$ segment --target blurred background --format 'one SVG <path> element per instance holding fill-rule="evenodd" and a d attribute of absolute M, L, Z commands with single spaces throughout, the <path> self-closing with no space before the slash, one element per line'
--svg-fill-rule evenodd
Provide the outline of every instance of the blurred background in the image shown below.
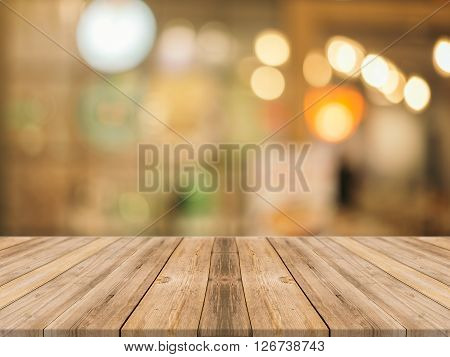
<path fill-rule="evenodd" d="M 125 96 L 122 91 L 195 144 L 210 142 L 260 142 L 297 113 L 308 110 L 268 141 L 313 143 L 303 168 L 312 192 L 284 193 L 261 193 L 271 202 L 314 234 L 345 235 L 450 235 L 450 6 L 445 7 L 378 57 L 374 57 L 446 2 L 439 0 L 356 0 L 342 1 L 320 0 L 113 0 L 1 0 L 18 13 L 0 3 L 0 146 L 0 235 L 133 235 L 184 198 L 168 193 L 137 193 L 137 143 L 177 143 L 183 141 Z M 150 235 L 286 235 L 309 234 L 253 193 L 225 193 L 220 191 L 213 194 L 195 193 L 144 233 Z M 68 54 L 78 55 L 110 82 L 105 81 Z M 336 89 L 330 90 L 349 75 L 353 76 Z"/>

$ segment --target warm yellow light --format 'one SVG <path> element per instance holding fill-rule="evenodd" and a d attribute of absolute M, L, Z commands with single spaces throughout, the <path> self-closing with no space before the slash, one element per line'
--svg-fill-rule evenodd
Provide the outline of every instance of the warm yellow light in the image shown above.
<path fill-rule="evenodd" d="M 327 57 L 330 64 L 336 71 L 343 73 L 348 75 L 355 74 L 361 62 L 364 55 L 364 51 L 361 45 L 360 46 L 357 42 L 342 36 L 335 36 L 330 39 L 327 43 L 326 47 Z"/>
<path fill-rule="evenodd" d="M 394 92 L 397 88 L 400 83 L 400 76 L 399 72 L 395 66 L 391 64 L 389 64 L 388 76 L 386 82 L 382 85 L 379 88 L 382 93 L 388 95 Z"/>
<path fill-rule="evenodd" d="M 290 49 L 289 44 L 285 36 L 281 32 L 274 30 L 265 30 L 258 35 L 255 41 L 254 47 L 255 53 L 257 57 L 263 64 L 271 66 L 277 66 L 281 65 L 287 61 L 289 57 L 290 53 Z"/>
<path fill-rule="evenodd" d="M 306 55 L 303 65 L 303 73 L 306 80 L 310 85 L 317 87 L 321 87 L 326 85 L 330 82 L 332 75 L 332 70 L 326 58 L 318 51 L 311 51 Z"/>
<path fill-rule="evenodd" d="M 342 141 L 350 135 L 354 128 L 354 120 L 351 111 L 343 104 L 336 102 L 331 102 L 322 107 L 317 114 L 315 122 L 315 129 L 317 134 L 323 139 L 327 141 L 334 142 Z"/>
<path fill-rule="evenodd" d="M 349 73 L 355 68 L 356 62 L 356 52 L 353 47 L 348 44 L 343 43 L 339 48 L 337 52 L 336 61 L 338 68 L 340 68 L 342 72 Z"/>
<path fill-rule="evenodd" d="M 430 100 L 431 96 L 431 92 L 427 82 L 423 79 L 417 76 L 411 76 L 408 80 L 404 88 L 404 95 L 405 101 L 408 106 L 415 111 L 420 111 L 424 109 L 428 104 Z"/>
<path fill-rule="evenodd" d="M 436 69 L 441 75 L 446 76 L 450 76 L 450 42 L 449 38 L 440 38 L 436 43 L 434 47 L 433 54 L 433 62 Z"/>
<path fill-rule="evenodd" d="M 403 91 L 404 93 L 404 88 L 406 83 L 406 79 L 404 75 L 399 71 L 397 71 L 395 76 L 394 74 L 395 79 L 392 78 L 388 79 L 388 83 L 384 86 L 383 85 L 381 89 L 386 99 L 390 102 L 394 104 L 398 104 L 403 100 L 404 96 Z M 393 82 L 397 82 L 396 83 L 395 89 L 391 91 Z M 391 85 L 388 84 L 390 81 Z"/>
<path fill-rule="evenodd" d="M 373 54 L 369 54 L 363 59 L 361 66 L 361 70 L 362 76 L 364 80 L 367 84 L 376 88 L 379 88 L 383 86 L 388 82 L 389 74 L 389 67 L 387 62 L 380 56 Z"/>
<path fill-rule="evenodd" d="M 265 66 L 261 66 L 254 71 L 251 77 L 251 87 L 253 91 L 256 95 L 262 99 L 267 100 L 272 100 L 280 97 L 284 90 L 285 86 L 285 81 L 283 76 L 281 72 L 275 68 Z"/>
<path fill-rule="evenodd" d="M 334 87 L 328 86 L 321 88 L 309 88 L 306 92 L 304 98 L 304 109 L 309 108 L 305 113 L 305 119 L 308 127 L 312 133 L 321 139 L 330 142 L 339 142 L 348 138 L 358 127 L 363 117 L 365 103 L 364 98 L 359 91 L 352 87 L 343 86 L 336 88 L 331 92 L 329 91 Z"/>

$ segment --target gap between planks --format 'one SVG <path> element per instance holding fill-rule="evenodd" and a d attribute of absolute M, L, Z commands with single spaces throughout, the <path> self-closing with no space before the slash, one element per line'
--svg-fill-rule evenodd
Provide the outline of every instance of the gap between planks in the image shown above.
<path fill-rule="evenodd" d="M 450 287 L 443 283 L 406 265 L 403 264 L 394 259 L 389 257 L 350 238 L 334 238 L 335 241 L 352 252 L 374 264 L 400 281 L 427 296 L 450 310 Z"/>
<path fill-rule="evenodd" d="M 99 238 L 88 244 L 66 254 L 52 261 L 45 265 L 35 269 L 0 286 L 0 309 L 4 307 L 50 281 L 76 264 L 94 254 L 113 242 L 119 238 L 117 237 L 114 238 L 108 237 Z"/>
<path fill-rule="evenodd" d="M 443 304 L 449 296 L 448 286 L 413 268 L 415 262 L 409 261 L 410 266 L 401 262 L 361 242 L 359 238 L 266 238 L 261 237 L 213 238 L 202 237 L 186 238 L 161 250 L 156 238 L 139 237 L 133 244 L 126 243 L 126 237 L 105 243 L 107 238 L 100 238 L 0 286 L 0 334 L 78 336 L 116 335 L 161 336 L 185 335 L 194 336 L 254 336 L 401 335 L 415 336 L 430 335 L 448 335 L 449 310 Z M 437 267 L 443 266 L 448 251 L 424 241 L 428 248 L 420 256 L 438 274 Z M 25 244 L 39 252 L 41 264 L 52 256 L 39 250 L 31 238 L 1 250 L 0 255 L 8 249 L 19 252 L 23 258 L 27 254 L 21 245 Z M 412 241 L 386 242 L 391 246 L 406 244 L 408 252 L 416 252 L 422 239 Z M 20 290 L 13 292 L 3 288 L 14 280 Z M 113 248 L 123 245 L 129 248 L 126 252 L 116 252 Z M 104 262 L 103 267 L 95 267 L 101 256 Z M 160 244 L 171 239 L 159 237 Z M 117 261 L 110 261 L 109 255 L 117 257 Z M 443 290 L 430 289 L 430 284 Z"/>

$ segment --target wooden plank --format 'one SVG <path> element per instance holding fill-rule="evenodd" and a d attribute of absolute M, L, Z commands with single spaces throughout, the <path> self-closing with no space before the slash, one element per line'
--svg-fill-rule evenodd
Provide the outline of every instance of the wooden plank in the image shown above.
<path fill-rule="evenodd" d="M 331 336 L 406 336 L 406 329 L 365 295 L 317 254 L 312 243 L 319 240 L 313 237 L 305 237 L 300 239 L 290 238 L 274 238 L 270 241 L 305 294 L 329 327 Z"/>
<path fill-rule="evenodd" d="M 73 267 L 47 283 L 0 310 L 0 336 L 43 336 L 44 328 L 93 288 L 139 248 L 142 241 L 126 237 L 118 240 Z"/>
<path fill-rule="evenodd" d="M 398 242 L 398 244 L 407 245 L 411 249 L 419 252 L 427 258 L 442 264 L 445 264 L 450 269 L 450 252 L 449 250 L 426 242 L 415 237 L 383 237 L 384 239 L 395 242 Z"/>
<path fill-rule="evenodd" d="M 0 251 L 0 265 L 2 266 L 6 265 L 11 262 L 22 257 L 27 254 L 44 249 L 48 249 L 56 242 L 65 241 L 63 240 L 68 239 L 68 237 L 37 237 L 27 241 L 20 244 L 14 245 L 4 249 Z M 53 244 L 52 240 L 53 238 Z"/>
<path fill-rule="evenodd" d="M 34 238 L 32 237 L 0 237 L 0 250 L 1 250 L 23 243 L 32 239 Z"/>
<path fill-rule="evenodd" d="M 0 264 L 0 286 L 14 279 L 39 267 L 44 265 L 57 258 L 90 242 L 94 239 L 90 237 L 75 237 L 62 239 L 58 237 L 49 237 L 46 242 L 30 249 L 20 256 L 12 255 L 3 258 Z"/>
<path fill-rule="evenodd" d="M 425 251 L 408 244 L 408 239 L 404 240 L 400 237 L 393 237 L 387 238 L 381 237 L 377 238 L 367 237 L 356 237 L 351 239 L 353 239 L 377 251 L 433 278 L 447 285 L 450 285 L 450 251 L 446 251 L 446 256 L 431 255 Z"/>
<path fill-rule="evenodd" d="M 320 241 L 312 241 L 311 244 L 317 253 L 369 298 L 393 317 L 406 328 L 408 336 L 447 336 L 450 332 L 450 311 L 446 308 L 401 282 L 381 269 L 340 245 L 333 239 L 321 237 Z"/>
<path fill-rule="evenodd" d="M 406 250 L 418 256 L 422 259 L 437 263 L 445 266 L 447 270 L 450 269 L 450 252 L 446 249 L 427 243 L 414 237 L 407 237 L 396 236 L 392 237 L 379 237 L 375 238 L 396 246 L 398 248 L 395 250 Z M 366 237 L 353 237 L 356 240 L 363 239 Z"/>
<path fill-rule="evenodd" d="M 349 238 L 342 237 L 335 240 L 337 242 L 349 250 L 377 266 L 393 276 L 399 280 L 444 306 L 450 309 L 450 288 L 445 284 L 432 278 L 381 253 Z"/>
<path fill-rule="evenodd" d="M 201 319 L 199 329 L 199 336 L 251 336 L 251 327 L 245 300 L 241 277 L 236 243 L 234 238 L 216 238 L 214 242 L 208 285 Z"/>
<path fill-rule="evenodd" d="M 190 237 L 183 240 L 174 252 L 155 282 L 149 290 L 123 327 L 121 332 L 121 336 L 196 336 L 200 320 L 203 302 L 205 297 L 208 280 L 213 239 L 207 238 L 198 238 Z"/>
<path fill-rule="evenodd" d="M 96 240 L 49 263 L 17 278 L 5 284 L 0 287 L 0 309 L 46 283 L 72 267 L 81 261 L 91 256 L 100 250 L 117 240 L 120 237 L 103 237 Z"/>
<path fill-rule="evenodd" d="M 448 249 L 428 242 L 429 237 L 335 238 L 226 238 L 185 238 L 170 256 L 165 247 L 178 238 L 101 238 L 37 237 L 0 249 L 0 279 L 8 274 L 25 272 L 0 287 L 0 335 L 11 336 L 75 335 L 80 336 L 117 336 L 122 325 L 121 335 L 209 335 L 268 335 L 272 336 L 327 335 L 329 326 L 331 335 L 388 335 L 393 321 L 394 332 L 406 331 L 408 336 L 450 336 L 450 287 L 424 272 L 445 280 L 448 273 Z"/>
<path fill-rule="evenodd" d="M 273 248 L 265 238 L 259 237 L 239 237 L 237 241 L 241 268 L 241 272 L 248 310 L 254 336 L 329 336 L 329 330 L 297 284 Z"/>
<path fill-rule="evenodd" d="M 141 242 L 139 249 L 108 276 L 48 326 L 44 331 L 44 336 L 120 336 L 120 328 L 147 291 L 179 243 L 181 239 L 174 237 L 154 237 L 150 238 L 137 238 Z"/>
<path fill-rule="evenodd" d="M 213 252 L 214 253 L 238 253 L 236 242 L 234 237 L 217 237 L 214 239 Z"/>
<path fill-rule="evenodd" d="M 434 259 L 447 262 L 450 256 L 450 250 L 431 243 L 419 238 L 423 237 L 383 237 L 385 238 L 398 239 L 406 244 L 414 247 L 418 249 L 422 252 L 427 254 L 427 256 L 431 256 Z M 444 242 L 442 237 L 434 237 L 439 239 L 438 242 Z M 442 244 L 445 245 L 445 243 Z"/>
<path fill-rule="evenodd" d="M 450 237 L 414 237 L 417 239 L 422 241 L 439 247 L 445 249 L 450 250 Z"/>

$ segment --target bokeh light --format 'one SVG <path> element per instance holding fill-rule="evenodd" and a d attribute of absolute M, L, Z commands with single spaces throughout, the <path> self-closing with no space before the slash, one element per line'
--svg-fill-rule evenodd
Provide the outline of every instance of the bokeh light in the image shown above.
<path fill-rule="evenodd" d="M 444 37 L 437 40 L 433 50 L 433 63 L 438 73 L 444 76 L 450 76 L 450 42 L 449 38 Z"/>
<path fill-rule="evenodd" d="M 173 20 L 166 25 L 160 37 L 157 50 L 160 63 L 163 68 L 171 70 L 179 70 L 188 67 L 194 59 L 196 51 L 196 34 L 192 24 L 188 20 Z"/>
<path fill-rule="evenodd" d="M 413 76 L 408 79 L 404 88 L 404 95 L 405 101 L 408 106 L 415 111 L 421 111 L 426 108 L 430 100 L 431 96 L 431 92 L 429 87 L 427 83 L 423 78 L 417 76 Z"/>
<path fill-rule="evenodd" d="M 392 93 L 396 90 L 400 83 L 400 74 L 398 70 L 393 64 L 389 63 L 388 66 L 389 67 L 388 72 L 388 76 L 386 82 L 381 85 L 379 89 L 384 94 L 388 95 Z"/>
<path fill-rule="evenodd" d="M 41 26 L 61 44 L 74 51 L 85 64 L 108 79 L 109 84 L 81 66 L 46 39 L 4 15 L 5 35 L 1 41 L 3 123 L 1 127 L 2 159 L 0 167 L 4 208 L 0 220 L 5 235 L 41 235 L 70 233 L 86 236 L 124 236 L 137 231 L 169 208 L 186 198 L 174 211 L 149 230 L 148 235 L 262 235 L 303 234 L 298 227 L 262 201 L 239 190 L 241 177 L 254 187 L 258 167 L 252 166 L 254 153 L 236 153 L 236 159 L 251 165 L 233 165 L 231 176 L 226 152 L 218 153 L 212 145 L 204 147 L 209 170 L 197 165 L 198 155 L 180 158 L 181 171 L 174 166 L 172 148 L 187 139 L 198 149 L 198 144 L 242 143 L 257 142 L 275 132 L 279 144 L 296 144 L 299 150 L 307 143 L 313 143 L 304 166 L 311 192 L 302 194 L 302 182 L 280 182 L 290 163 L 281 161 L 276 151 L 268 179 L 283 192 L 270 194 L 270 187 L 261 187 L 261 193 L 295 218 L 306 223 L 312 233 L 342 236 L 365 235 L 450 235 L 450 107 L 448 103 L 450 23 L 443 12 L 429 20 L 423 30 L 414 32 L 387 51 L 381 51 L 409 24 L 428 15 L 434 2 L 416 1 L 411 3 L 354 1 L 258 1 L 227 3 L 196 1 L 106 0 L 64 0 L 56 1 L 16 1 L 17 10 Z M 162 189 L 144 193 L 148 187 L 137 190 L 137 161 L 146 169 L 154 158 L 147 144 L 166 149 L 167 158 L 156 167 Z M 382 55 L 381 76 L 369 67 L 364 79 L 360 67 L 367 54 Z M 219 182 L 239 188 L 233 192 L 219 189 L 213 193 L 202 193 L 198 185 Z M 300 118 L 287 127 L 285 121 L 301 112 Z M 420 76 L 426 83 L 417 84 L 410 76 Z M 138 11 L 127 10 L 137 5 Z"/>
<path fill-rule="evenodd" d="M 201 53 L 201 57 L 205 62 L 213 64 L 223 64 L 229 62 L 232 56 L 233 46 L 233 40 L 227 28 L 222 23 L 216 22 L 211 22 L 204 25 L 199 31 L 197 38 L 198 47 Z"/>
<path fill-rule="evenodd" d="M 141 0 L 108 1 L 104 0 L 95 0 L 86 7 L 80 18 L 77 29 L 77 43 L 81 56 L 94 68 L 100 71 L 110 73 L 116 73 L 132 69 L 143 61 L 148 54 L 153 45 L 156 33 L 156 22 L 153 14 L 149 7 Z"/>
<path fill-rule="evenodd" d="M 265 30 L 259 34 L 256 38 L 254 45 L 255 54 L 260 61 L 264 64 L 270 66 L 277 66 L 281 65 L 287 61 L 290 55 L 290 49 L 289 44 L 285 36 L 280 31 L 274 30 Z"/>
<path fill-rule="evenodd" d="M 318 51 L 310 51 L 306 56 L 303 65 L 303 72 L 305 80 L 311 85 L 317 87 L 321 87 L 327 85 L 330 81 L 332 77 L 332 70 L 327 60 L 323 54 Z"/>
<path fill-rule="evenodd" d="M 354 128 L 354 120 L 351 111 L 343 104 L 336 102 L 334 103 L 329 103 L 323 106 L 318 113 L 315 122 L 315 129 L 322 139 L 331 142 L 335 142 L 340 141 L 348 137 Z"/>
<path fill-rule="evenodd" d="M 368 54 L 363 60 L 361 66 L 361 72 L 363 80 L 369 85 L 376 88 L 380 88 L 388 82 L 389 74 L 389 67 L 387 62 L 380 56 L 373 54 Z"/>
<path fill-rule="evenodd" d="M 404 98 L 404 87 L 406 83 L 406 79 L 404 75 L 399 71 L 397 69 L 396 75 L 393 75 L 397 78 L 393 79 L 388 79 L 388 81 L 385 86 L 382 86 L 382 90 L 385 98 L 391 103 L 393 104 L 397 104 L 401 102 Z M 391 80 L 391 84 L 395 81 L 396 82 L 396 86 L 394 90 L 393 91 L 389 90 L 393 88 L 388 84 Z M 390 76 L 392 75 L 390 72 Z"/>
<path fill-rule="evenodd" d="M 335 143 L 342 141 L 350 137 L 358 127 L 363 115 L 365 105 L 363 96 L 355 89 L 351 87 L 340 87 L 331 92 L 329 87 L 314 89 L 309 89 L 306 94 L 304 103 L 305 113 L 305 118 L 309 128 L 313 134 L 325 141 Z"/>
<path fill-rule="evenodd" d="M 331 66 L 338 72 L 348 75 L 356 74 L 356 72 L 359 67 L 364 55 L 364 51 L 361 45 L 357 43 L 357 42 L 342 36 L 334 36 L 326 43 L 326 51 L 328 60 Z"/>
<path fill-rule="evenodd" d="M 256 69 L 253 73 L 251 77 L 251 87 L 256 96 L 262 99 L 267 100 L 272 100 L 280 97 L 284 90 L 285 86 L 285 82 L 284 78 L 282 74 L 278 69 L 266 66 L 261 66 Z"/>

